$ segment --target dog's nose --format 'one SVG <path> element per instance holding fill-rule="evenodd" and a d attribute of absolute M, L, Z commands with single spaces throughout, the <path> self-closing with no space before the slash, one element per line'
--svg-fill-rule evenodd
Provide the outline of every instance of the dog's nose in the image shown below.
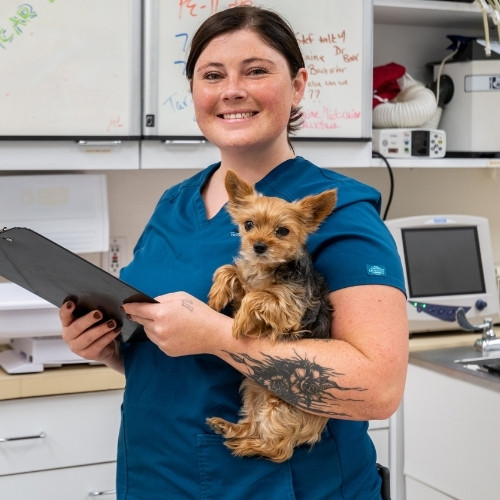
<path fill-rule="evenodd" d="M 255 244 L 254 242 L 253 248 L 256 254 L 261 254 L 265 253 L 268 247 L 265 243 L 260 242 L 256 242 Z"/>

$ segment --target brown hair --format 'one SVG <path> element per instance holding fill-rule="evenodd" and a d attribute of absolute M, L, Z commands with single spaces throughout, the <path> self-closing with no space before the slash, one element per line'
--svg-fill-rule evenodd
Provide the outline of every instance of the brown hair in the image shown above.
<path fill-rule="evenodd" d="M 188 80 L 192 80 L 196 63 L 201 54 L 208 44 L 216 37 L 229 32 L 245 29 L 249 29 L 255 32 L 263 41 L 283 55 L 287 61 L 290 71 L 291 77 L 295 78 L 300 68 L 305 68 L 305 63 L 300 48 L 292 28 L 281 16 L 270 10 L 257 7 L 240 6 L 221 11 L 213 15 L 203 22 L 193 37 L 190 50 L 186 64 L 186 73 Z M 286 131 L 291 134 L 299 130 L 302 120 L 302 112 L 300 106 L 292 107 Z"/>

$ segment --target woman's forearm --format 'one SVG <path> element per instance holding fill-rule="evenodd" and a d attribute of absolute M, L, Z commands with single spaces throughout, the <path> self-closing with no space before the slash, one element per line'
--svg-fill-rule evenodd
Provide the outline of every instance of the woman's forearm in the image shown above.
<path fill-rule="evenodd" d="M 388 418 L 397 408 L 401 396 L 402 384 L 397 383 L 398 374 L 389 369 L 384 373 L 360 352 L 345 342 L 331 339 L 304 339 L 291 342 L 285 341 L 272 344 L 264 339 L 241 338 L 229 341 L 218 355 L 234 367 L 290 404 L 308 412 L 324 416 L 358 420 L 381 419 Z"/>

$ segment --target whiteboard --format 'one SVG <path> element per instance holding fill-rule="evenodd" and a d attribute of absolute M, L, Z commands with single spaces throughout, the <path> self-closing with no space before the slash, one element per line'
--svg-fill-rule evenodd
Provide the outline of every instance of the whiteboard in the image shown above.
<path fill-rule="evenodd" d="M 1 0 L 0 15 L 0 137 L 54 138 L 123 137 L 140 135 L 140 58 L 141 0 L 30 0 L 28 4 L 18 0 Z"/>
<path fill-rule="evenodd" d="M 191 39 L 198 26 L 208 17 L 217 11 L 237 5 L 251 5 L 268 7 L 283 15 L 293 27 L 302 50 L 309 75 L 308 85 L 302 104 L 304 123 L 296 138 L 341 139 L 356 139 L 367 140 L 371 137 L 372 35 L 373 16 L 371 0 L 145 0 L 145 65 L 147 78 L 144 83 L 144 102 L 143 135 L 165 139 L 200 138 L 201 133 L 196 123 L 190 90 L 185 75 L 185 64 Z"/>

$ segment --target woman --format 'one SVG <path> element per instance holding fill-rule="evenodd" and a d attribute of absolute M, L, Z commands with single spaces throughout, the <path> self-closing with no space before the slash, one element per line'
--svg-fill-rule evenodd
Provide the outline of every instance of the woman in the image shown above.
<path fill-rule="evenodd" d="M 119 499 L 207 499 L 226 500 L 347 499 L 369 500 L 380 498 L 380 480 L 377 473 L 375 451 L 367 433 L 367 420 L 388 418 L 397 408 L 403 393 L 407 361 L 408 337 L 403 275 L 395 246 L 379 216 L 380 196 L 374 189 L 331 171 L 321 169 L 294 154 L 288 135 L 298 128 L 301 116 L 299 105 L 307 84 L 307 73 L 294 33 L 278 15 L 256 7 L 238 7 L 217 13 L 202 25 L 194 37 L 186 66 L 198 124 L 205 137 L 220 149 L 221 161 L 165 192 L 136 246 L 132 263 L 121 272 L 122 279 L 159 300 L 157 304 L 124 304 L 125 313 L 143 326 L 149 340 L 124 344 L 119 350 L 115 339 L 119 332 L 113 320 L 94 326 L 103 316 L 98 310 L 76 320 L 71 314 L 76 304 L 69 300 L 61 310 L 63 335 L 73 351 L 86 358 L 101 361 L 127 374 L 119 443 L 117 485 Z M 206 303 L 213 273 L 220 265 L 230 263 L 238 251 L 239 238 L 224 206 L 227 200 L 223 177 L 229 168 L 264 194 L 292 200 L 337 186 L 339 198 L 335 211 L 307 241 L 316 268 L 328 279 L 334 311 L 330 340 L 305 339 L 272 345 L 265 339 L 231 337 L 232 318 L 210 309 Z M 329 406 L 315 406 L 314 397 L 305 411 L 331 416 L 321 441 L 313 447 L 298 447 L 290 460 L 280 465 L 260 458 L 235 458 L 223 444 L 223 438 L 213 433 L 204 420 L 215 415 L 236 422 L 240 405 L 238 390 L 243 377 L 253 373 L 245 358 L 256 366 L 266 363 L 290 379 L 291 391 L 302 391 L 313 381 Z"/>

